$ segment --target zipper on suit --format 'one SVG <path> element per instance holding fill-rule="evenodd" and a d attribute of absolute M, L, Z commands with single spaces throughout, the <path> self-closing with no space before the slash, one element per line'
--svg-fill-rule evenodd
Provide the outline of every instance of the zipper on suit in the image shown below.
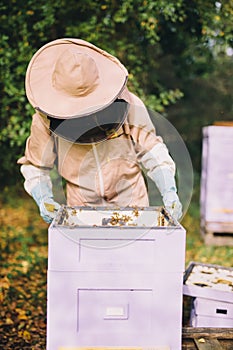
<path fill-rule="evenodd" d="M 101 197 L 104 198 L 104 184 L 102 172 L 100 163 L 98 154 L 97 149 L 95 144 L 92 144 L 93 151 L 95 159 L 97 166 L 99 180 L 100 192 Z"/>

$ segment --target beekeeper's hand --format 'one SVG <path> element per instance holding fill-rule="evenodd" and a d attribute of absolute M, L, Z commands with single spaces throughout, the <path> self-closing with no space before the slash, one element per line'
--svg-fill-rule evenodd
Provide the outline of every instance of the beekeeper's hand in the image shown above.
<path fill-rule="evenodd" d="M 177 192 L 175 180 L 173 173 L 169 168 L 164 167 L 160 167 L 156 169 L 155 169 L 151 175 L 152 178 L 156 184 L 161 194 L 163 201 L 165 207 L 174 219 L 178 220 L 181 218 L 182 214 L 182 205 L 177 194 Z"/>
<path fill-rule="evenodd" d="M 181 218 L 182 214 L 182 206 L 178 197 L 177 193 L 174 191 L 168 191 L 170 192 L 166 192 L 163 197 L 163 201 L 164 205 L 167 210 L 171 215 L 171 216 L 177 220 L 178 220 Z"/>
<path fill-rule="evenodd" d="M 25 178 L 24 187 L 27 193 L 33 197 L 39 208 L 41 217 L 43 218 L 45 222 L 50 223 L 56 215 L 56 211 L 59 209 L 60 205 L 54 201 L 52 189 L 52 182 L 50 176 L 50 171 L 51 170 L 37 167 L 31 164 L 23 164 L 20 169 L 22 174 Z"/>
<path fill-rule="evenodd" d="M 41 181 L 38 185 L 31 190 L 31 194 L 38 206 L 40 211 L 40 214 L 44 221 L 48 223 L 51 223 L 54 218 L 56 214 L 61 205 L 54 201 L 52 190 L 51 188 L 45 180 L 45 182 Z"/>

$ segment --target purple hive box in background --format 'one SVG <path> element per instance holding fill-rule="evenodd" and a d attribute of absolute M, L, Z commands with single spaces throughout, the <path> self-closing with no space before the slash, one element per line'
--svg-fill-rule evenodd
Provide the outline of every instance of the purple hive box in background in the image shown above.
<path fill-rule="evenodd" d="M 175 221 L 160 207 L 152 207 L 141 209 L 116 209 L 77 207 L 73 208 L 64 206 L 60 210 L 56 218 L 49 228 L 48 285 L 47 338 L 47 350 L 59 350 L 102 347 L 109 348 L 117 347 L 124 348 L 150 348 L 154 350 L 181 350 L 182 316 L 182 299 L 183 275 L 185 263 L 185 230 L 179 223 Z"/>
<path fill-rule="evenodd" d="M 216 125 L 208 126 L 203 128 L 202 168 L 201 183 L 201 230 L 206 244 L 225 245 L 233 245 L 233 159 L 232 155 L 233 151 L 233 123 L 228 126 Z"/>
<path fill-rule="evenodd" d="M 194 298 L 193 305 L 191 313 L 191 326 L 196 327 L 204 327 L 225 328 L 233 328 L 233 304 L 219 301 L 211 300 L 203 298 Z"/>
<path fill-rule="evenodd" d="M 183 294 L 193 297 L 193 301 L 190 319 L 191 326 L 198 327 L 233 328 L 233 268 L 229 268 L 211 264 L 207 264 L 191 262 L 186 270 L 184 277 L 184 281 Z"/>

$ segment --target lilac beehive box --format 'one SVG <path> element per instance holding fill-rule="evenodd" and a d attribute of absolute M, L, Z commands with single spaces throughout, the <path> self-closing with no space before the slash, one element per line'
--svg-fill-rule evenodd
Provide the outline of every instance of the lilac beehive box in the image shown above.
<path fill-rule="evenodd" d="M 203 298 L 225 302 L 233 303 L 233 268 L 230 268 L 217 265 L 200 263 L 198 262 L 190 262 L 190 263 L 185 272 L 184 279 L 183 293 L 189 296 Z"/>
<path fill-rule="evenodd" d="M 217 300 L 211 300 L 204 298 L 194 298 L 193 305 L 191 313 L 191 326 L 196 327 L 202 327 L 229 328 L 233 328 L 233 303 L 222 302 Z"/>
<path fill-rule="evenodd" d="M 233 126 L 226 126 L 212 125 L 203 128 L 202 166 L 201 183 L 201 230 L 206 243 L 213 244 L 233 244 L 233 240 L 232 236 L 233 232 L 233 160 L 232 156 L 233 148 Z"/>
<path fill-rule="evenodd" d="M 59 211 L 56 218 L 49 228 L 48 288 L 47 335 L 47 350 L 74 350 L 82 348 L 98 348 L 102 347 L 111 349 L 117 347 L 128 349 L 181 350 L 182 313 L 182 296 L 183 276 L 185 260 L 185 230 L 179 223 L 175 221 L 160 207 L 112 209 L 83 207 L 68 207 L 64 206 Z"/>
<path fill-rule="evenodd" d="M 191 327 L 228 327 L 233 328 L 233 269 L 216 265 L 191 262 L 186 270 L 184 277 L 183 294 L 193 297 L 193 303 L 190 318 Z"/>

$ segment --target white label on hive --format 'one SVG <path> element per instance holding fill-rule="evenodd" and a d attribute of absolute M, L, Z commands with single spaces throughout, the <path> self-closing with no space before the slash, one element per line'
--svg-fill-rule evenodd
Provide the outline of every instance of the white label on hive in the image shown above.
<path fill-rule="evenodd" d="M 124 311 L 124 307 L 107 307 L 106 310 L 106 316 L 124 316 L 125 312 Z"/>
<path fill-rule="evenodd" d="M 119 306 L 107 306 L 105 310 L 104 320 L 105 319 L 128 319 L 128 303 L 127 305 Z"/>

